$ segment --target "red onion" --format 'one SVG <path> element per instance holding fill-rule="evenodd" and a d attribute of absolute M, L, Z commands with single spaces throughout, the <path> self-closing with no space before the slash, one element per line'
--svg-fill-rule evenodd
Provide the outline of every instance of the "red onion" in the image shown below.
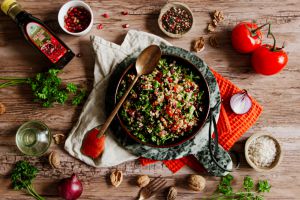
<path fill-rule="evenodd" d="M 251 99 L 248 94 L 246 90 L 242 90 L 242 91 L 237 93 L 231 97 L 230 102 L 231 109 L 232 109 L 234 113 L 239 114 L 244 114 L 248 112 L 252 106 L 252 102 Z"/>
<path fill-rule="evenodd" d="M 59 195 L 66 200 L 74 200 L 78 199 L 81 195 L 83 190 L 83 187 L 80 181 L 74 173 L 70 178 L 63 179 L 60 183 L 58 187 Z"/>

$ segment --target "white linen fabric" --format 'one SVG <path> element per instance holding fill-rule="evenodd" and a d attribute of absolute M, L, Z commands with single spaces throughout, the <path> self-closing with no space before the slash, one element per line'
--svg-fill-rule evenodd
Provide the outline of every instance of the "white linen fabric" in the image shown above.
<path fill-rule="evenodd" d="M 84 136 L 88 131 L 97 126 L 104 123 L 106 119 L 105 108 L 105 97 L 109 79 L 112 72 L 118 64 L 131 54 L 137 54 L 149 45 L 154 44 L 161 45 L 159 44 L 172 45 L 165 40 L 157 36 L 144 32 L 133 30 L 129 30 L 122 44 L 120 45 L 107 41 L 97 36 L 91 36 L 91 41 L 95 55 L 94 80 L 94 86 L 82 110 L 82 112 L 76 124 L 71 131 L 65 143 L 65 150 L 71 155 L 91 166 L 98 167 L 106 167 L 118 165 L 124 162 L 134 160 L 138 158 L 126 150 L 115 141 L 111 132 L 107 134 L 104 152 L 100 158 L 96 160 L 94 160 L 82 154 L 80 151 L 81 146 Z"/>

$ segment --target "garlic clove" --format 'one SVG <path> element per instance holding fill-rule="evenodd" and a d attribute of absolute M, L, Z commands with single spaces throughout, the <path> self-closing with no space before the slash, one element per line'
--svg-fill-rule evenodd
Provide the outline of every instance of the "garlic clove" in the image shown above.
<path fill-rule="evenodd" d="M 251 99 L 248 94 L 246 90 L 242 90 L 242 91 L 235 94 L 231 97 L 230 102 L 230 106 L 233 112 L 237 114 L 244 114 L 248 112 L 251 108 L 252 107 L 252 103 Z"/>

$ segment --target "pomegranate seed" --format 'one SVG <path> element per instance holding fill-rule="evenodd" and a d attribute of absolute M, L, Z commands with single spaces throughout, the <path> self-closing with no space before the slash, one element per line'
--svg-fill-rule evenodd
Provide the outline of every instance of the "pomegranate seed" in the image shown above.
<path fill-rule="evenodd" d="M 124 28 L 128 28 L 129 26 L 129 24 L 123 24 L 122 27 Z"/>
<path fill-rule="evenodd" d="M 99 30 L 103 29 L 103 25 L 101 24 L 100 23 L 97 27 L 98 31 Z"/>
<path fill-rule="evenodd" d="M 109 18 L 109 17 L 108 13 L 104 13 L 102 16 L 105 18 Z"/>
<path fill-rule="evenodd" d="M 67 14 L 64 19 L 66 29 L 71 32 L 80 32 L 86 29 L 89 25 L 91 21 L 91 14 L 83 7 L 79 6 L 80 7 L 75 7 L 70 8 L 67 12 Z"/>
<path fill-rule="evenodd" d="M 129 12 L 125 11 L 120 12 L 123 14 L 121 15 L 128 15 L 128 13 Z"/>
<path fill-rule="evenodd" d="M 82 57 L 82 55 L 83 54 L 80 53 L 76 54 L 76 57 Z"/>

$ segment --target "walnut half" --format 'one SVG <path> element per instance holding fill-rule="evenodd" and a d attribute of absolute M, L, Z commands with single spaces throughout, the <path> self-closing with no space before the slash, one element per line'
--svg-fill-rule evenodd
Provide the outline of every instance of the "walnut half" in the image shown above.
<path fill-rule="evenodd" d="M 199 175 L 190 175 L 188 178 L 188 185 L 192 190 L 197 191 L 201 191 L 205 188 L 206 182 L 205 178 Z"/>
<path fill-rule="evenodd" d="M 137 180 L 137 185 L 140 187 L 144 187 L 148 185 L 150 181 L 150 178 L 146 175 L 140 175 Z"/>
<path fill-rule="evenodd" d="M 111 184 L 116 187 L 117 187 L 122 183 L 123 179 L 123 175 L 122 171 L 116 170 L 114 170 L 110 175 Z"/>
<path fill-rule="evenodd" d="M 193 48 L 192 50 L 196 52 L 200 52 L 204 50 L 205 48 L 204 38 L 202 37 L 198 38 L 200 39 L 194 41 Z"/>
<path fill-rule="evenodd" d="M 56 169 L 60 167 L 60 158 L 59 154 L 55 151 L 52 151 L 49 155 L 48 161 L 49 159 L 49 163 L 53 168 L 57 168 Z"/>
<path fill-rule="evenodd" d="M 168 192 L 167 199 L 168 200 L 175 200 L 177 197 L 177 189 L 174 187 L 170 187 Z"/>

